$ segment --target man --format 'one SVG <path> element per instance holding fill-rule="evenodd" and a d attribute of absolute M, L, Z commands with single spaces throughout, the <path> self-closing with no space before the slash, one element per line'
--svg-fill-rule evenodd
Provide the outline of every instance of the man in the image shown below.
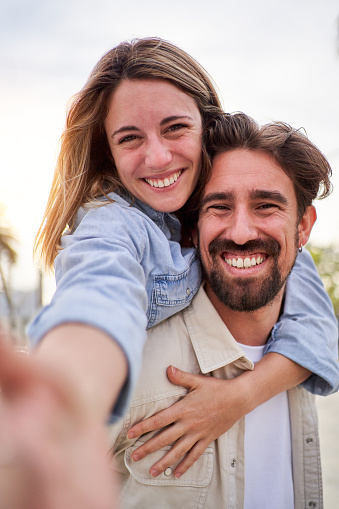
<path fill-rule="evenodd" d="M 257 408 L 211 444 L 193 466 L 180 478 L 175 477 L 175 464 L 156 477 L 151 477 L 150 468 L 171 447 L 167 447 L 136 462 L 132 460 L 132 454 L 151 434 L 143 435 L 140 439 L 128 440 L 125 434 L 131 425 L 175 403 L 187 392 L 183 387 L 171 384 L 165 375 L 167 366 L 171 364 L 191 373 L 201 373 L 218 378 L 230 379 L 249 369 L 263 356 L 267 342 L 272 340 L 271 332 L 281 313 L 286 280 L 294 264 L 298 252 L 307 242 L 317 215 L 312 203 L 322 185 L 329 191 L 329 168 L 320 152 L 300 133 L 283 124 L 273 124 L 260 129 L 252 120 L 242 114 L 222 118 L 213 133 L 211 150 L 213 155 L 212 175 L 204 191 L 199 215 L 198 228 L 194 235 L 205 274 L 205 283 L 189 307 L 151 330 L 146 344 L 141 375 L 131 407 L 124 421 L 113 427 L 111 435 L 115 457 L 115 465 L 122 478 L 121 502 L 123 508 L 197 508 L 296 509 L 308 507 L 322 508 L 320 462 L 316 412 L 313 396 L 300 387 L 282 393 Z M 297 156 L 301 154 L 308 156 L 301 161 Z"/>

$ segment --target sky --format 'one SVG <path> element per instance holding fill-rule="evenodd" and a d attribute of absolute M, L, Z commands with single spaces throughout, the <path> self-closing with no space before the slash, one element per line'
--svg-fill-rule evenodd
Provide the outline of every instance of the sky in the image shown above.
<path fill-rule="evenodd" d="M 25 290 L 33 289 L 37 281 L 37 273 L 32 260 L 32 242 L 42 218 L 54 170 L 59 138 L 63 128 L 68 101 L 84 84 L 91 70 L 104 53 L 124 40 L 149 36 L 158 36 L 173 42 L 196 58 L 212 76 L 220 93 L 225 112 L 243 111 L 261 123 L 280 119 L 297 128 L 303 127 L 309 137 L 327 157 L 332 167 L 334 191 L 330 197 L 316 203 L 318 219 L 311 236 L 311 243 L 323 247 L 339 243 L 339 5 L 337 0 L 208 0 L 174 0 L 170 2 L 161 0 L 131 0 L 127 2 L 111 0 L 0 0 L 0 203 L 6 205 L 6 217 L 18 239 L 19 262 L 13 274 L 14 288 Z"/>

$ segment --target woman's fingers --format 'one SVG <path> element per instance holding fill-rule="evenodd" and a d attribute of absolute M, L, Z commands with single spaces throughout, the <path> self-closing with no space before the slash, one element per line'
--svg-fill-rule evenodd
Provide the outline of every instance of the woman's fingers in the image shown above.
<path fill-rule="evenodd" d="M 195 389 L 199 383 L 201 378 L 204 375 L 193 374 L 189 372 L 184 371 L 171 365 L 167 369 L 167 374 L 168 378 L 173 384 L 182 386 L 188 389 L 189 391 Z"/>
<path fill-rule="evenodd" d="M 201 441 L 198 441 L 190 450 L 184 458 L 175 469 L 174 474 L 175 478 L 179 478 L 189 470 L 193 465 L 201 456 L 205 451 L 205 450 L 208 445 Z"/>
<path fill-rule="evenodd" d="M 161 411 L 133 426 L 127 433 L 127 438 L 132 439 L 140 436 L 146 433 L 160 429 L 164 428 L 172 424 L 180 419 L 184 410 L 184 406 L 179 401 L 172 406 L 166 409 Z M 162 443 L 161 447 L 167 445 L 171 443 L 179 437 L 177 436 L 173 439 L 171 435 L 172 440 L 168 441 Z M 155 449 L 150 452 L 154 452 Z"/>
<path fill-rule="evenodd" d="M 185 412 L 185 404 L 183 404 L 179 401 L 167 409 L 161 411 L 135 425 L 128 431 L 127 436 L 130 439 L 138 437 L 146 433 L 163 428 L 182 419 Z M 167 370 L 168 377 L 171 382 L 177 385 L 180 385 L 186 388 L 190 391 L 195 390 L 201 381 L 202 376 L 183 371 L 173 366 L 169 366 Z M 178 438 L 178 435 L 170 441 L 163 444 L 164 445 L 168 445 Z M 153 449 L 149 452 L 153 452 L 158 449 Z"/>
<path fill-rule="evenodd" d="M 169 467 L 171 467 L 177 463 L 182 459 L 175 469 L 174 472 L 175 477 L 179 478 L 195 463 L 204 452 L 208 444 L 207 444 L 202 441 L 194 442 L 194 439 L 188 436 L 184 436 L 178 440 L 170 450 L 158 461 L 152 465 L 149 471 L 152 477 L 156 477 L 165 471 Z"/>
<path fill-rule="evenodd" d="M 152 438 L 146 441 L 143 445 L 139 447 L 133 452 L 132 457 L 133 461 L 138 461 L 142 459 L 148 455 L 161 449 L 171 444 L 181 438 L 183 434 L 182 429 L 181 431 L 180 426 L 176 425 L 176 426 L 171 427 L 164 430 L 160 433 Z M 186 453 L 188 449 L 183 452 Z"/>
<path fill-rule="evenodd" d="M 177 463 L 180 459 L 189 457 L 187 461 L 182 465 L 182 461 L 175 470 L 176 477 L 180 477 L 198 458 L 204 450 L 204 449 L 197 455 L 198 450 L 195 449 L 196 444 L 192 443 L 192 441 L 190 437 L 185 436 L 178 440 L 170 450 L 158 461 L 149 469 L 150 473 L 152 477 L 156 477 L 160 474 L 164 472 L 167 468 L 172 466 Z M 179 468 L 181 464 L 182 468 Z"/>

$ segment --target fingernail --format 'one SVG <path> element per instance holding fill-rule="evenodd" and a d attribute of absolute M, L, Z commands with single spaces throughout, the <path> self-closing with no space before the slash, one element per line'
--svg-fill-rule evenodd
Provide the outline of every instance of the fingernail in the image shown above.
<path fill-rule="evenodd" d="M 130 439 L 136 438 L 135 437 L 135 433 L 133 432 L 128 432 L 127 434 L 127 438 Z"/>
<path fill-rule="evenodd" d="M 137 462 L 138 461 L 140 460 L 140 456 L 137 454 L 132 454 L 132 457 L 133 461 Z"/>
<path fill-rule="evenodd" d="M 151 471 L 151 475 L 152 477 L 156 477 L 160 474 L 159 473 L 157 470 L 153 469 Z"/>
<path fill-rule="evenodd" d="M 171 371 L 172 375 L 175 375 L 177 371 L 175 367 L 171 365 Z"/>
<path fill-rule="evenodd" d="M 175 473 L 175 478 L 179 479 L 180 478 L 182 474 L 180 472 L 176 472 L 178 473 Z"/>

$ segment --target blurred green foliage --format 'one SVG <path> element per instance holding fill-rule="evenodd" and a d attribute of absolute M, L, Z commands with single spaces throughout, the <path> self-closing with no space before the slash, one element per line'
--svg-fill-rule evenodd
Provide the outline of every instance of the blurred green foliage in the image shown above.
<path fill-rule="evenodd" d="M 307 247 L 311 253 L 325 287 L 332 301 L 337 318 L 339 315 L 339 246 L 331 246 L 324 248 L 308 245 Z"/>

